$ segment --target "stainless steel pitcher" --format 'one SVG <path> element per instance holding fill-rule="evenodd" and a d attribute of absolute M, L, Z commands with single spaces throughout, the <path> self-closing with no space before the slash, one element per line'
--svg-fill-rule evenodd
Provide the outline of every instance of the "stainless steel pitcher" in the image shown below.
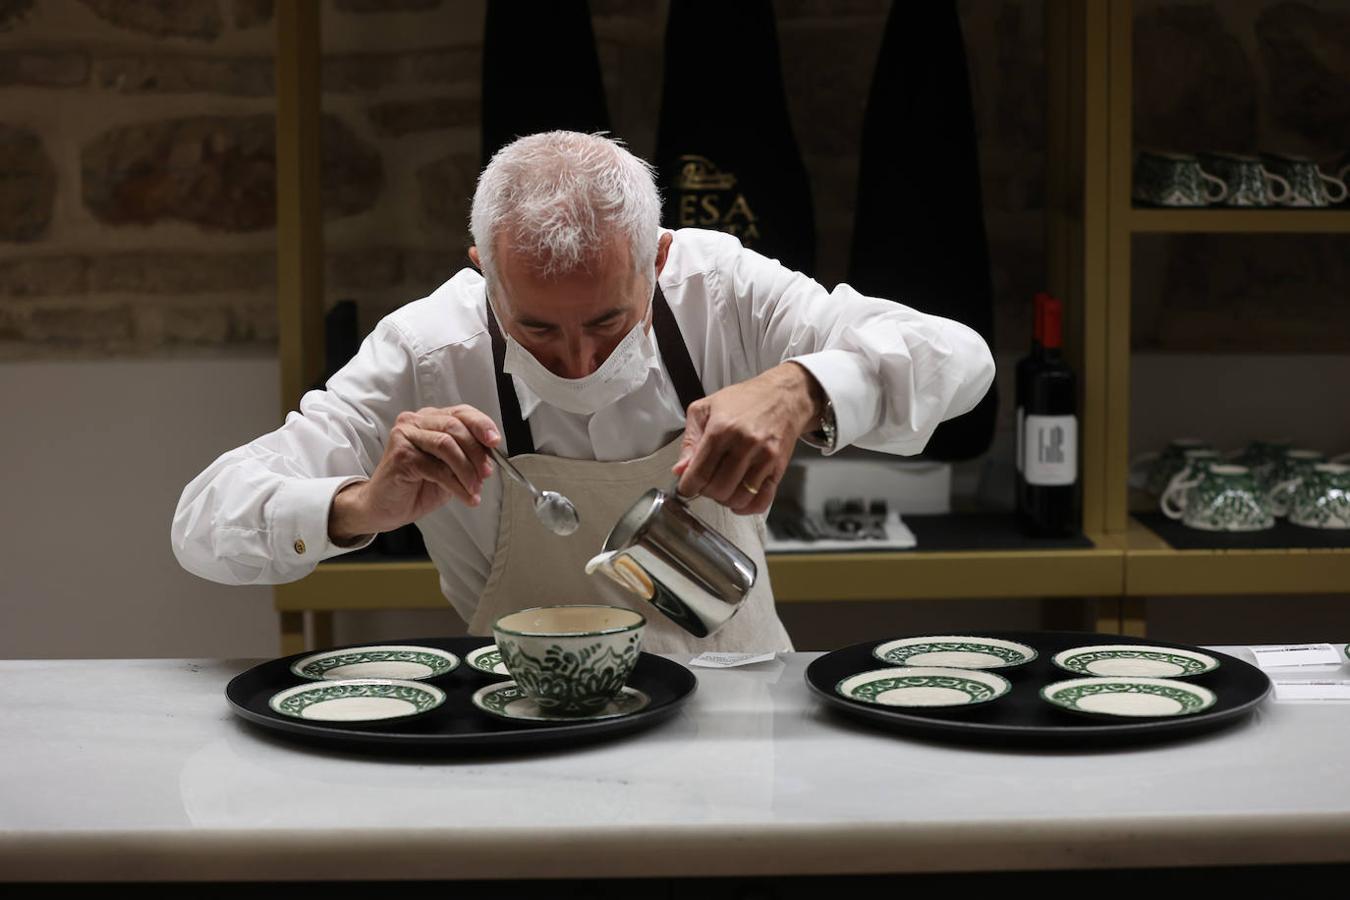
<path fill-rule="evenodd" d="M 657 609 L 694 636 L 707 637 L 731 619 L 752 589 L 758 576 L 756 564 L 731 541 L 693 513 L 683 498 L 654 488 L 646 492 L 619 520 L 607 537 L 601 553 L 588 562 L 586 573 L 602 572 L 633 593 L 652 603 Z"/>

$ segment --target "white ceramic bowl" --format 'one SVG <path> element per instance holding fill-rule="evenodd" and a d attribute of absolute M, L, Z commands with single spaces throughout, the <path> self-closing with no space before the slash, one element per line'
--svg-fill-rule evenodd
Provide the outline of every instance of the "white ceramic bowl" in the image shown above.
<path fill-rule="evenodd" d="M 625 685 L 638 659 L 646 620 L 639 612 L 621 607 L 597 605 L 574 605 L 533 608 L 501 616 L 493 625 L 493 632 L 502 660 L 517 685 L 546 712 L 583 715 L 596 712 L 617 695 Z"/>

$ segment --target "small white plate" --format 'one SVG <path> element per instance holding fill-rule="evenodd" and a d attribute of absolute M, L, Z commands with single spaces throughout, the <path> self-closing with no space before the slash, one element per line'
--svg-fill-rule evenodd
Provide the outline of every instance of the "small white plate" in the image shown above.
<path fill-rule="evenodd" d="M 511 680 L 488 685 L 475 692 L 471 700 L 477 708 L 497 717 L 509 720 L 543 722 L 581 722 L 615 718 L 635 713 L 647 707 L 651 701 L 647 695 L 638 689 L 625 686 L 617 697 L 596 713 L 585 715 L 560 715 L 544 711 Z"/>
<path fill-rule="evenodd" d="M 1073 679 L 1055 683 L 1041 689 L 1040 694 L 1044 700 L 1065 710 L 1097 716 L 1124 717 L 1172 717 L 1196 714 L 1216 705 L 1217 697 L 1210 689 L 1178 680 L 1121 676 Z"/>
<path fill-rule="evenodd" d="M 409 718 L 430 712 L 445 702 L 446 694 L 437 687 L 415 681 L 384 679 L 354 679 L 342 681 L 322 681 L 307 683 L 278 692 L 269 699 L 269 707 L 277 713 L 301 720 L 354 724 Z"/>
<path fill-rule="evenodd" d="M 1174 678 L 1196 676 L 1216 670 L 1220 665 L 1219 660 L 1204 653 L 1173 648 L 1142 645 L 1094 645 L 1068 649 L 1057 654 L 1051 660 L 1060 668 L 1078 675 L 1108 677 L 1120 676 L 1162 678 Z"/>
<path fill-rule="evenodd" d="M 836 692 L 847 698 L 882 706 L 899 707 L 942 707 L 965 706 L 989 702 L 1005 695 L 1012 689 L 1010 683 L 1003 676 L 978 670 L 956 668 L 903 666 L 866 672 L 844 678 L 836 686 Z"/>
<path fill-rule="evenodd" d="M 466 655 L 465 660 L 466 664 L 480 673 L 495 676 L 511 676 L 502 659 L 502 654 L 495 644 L 490 644 L 483 647 L 477 648 Z"/>
<path fill-rule="evenodd" d="M 459 666 L 460 660 L 454 654 L 433 647 L 398 645 L 381 645 L 320 652 L 303 658 L 292 664 L 291 671 L 297 676 L 314 680 L 346 680 L 367 678 L 405 680 L 421 680 L 447 675 Z"/>
<path fill-rule="evenodd" d="M 923 666 L 982 670 L 1013 667 L 1027 663 L 1037 658 L 1037 651 L 1026 645 L 1011 641 L 973 636 L 951 635 L 939 635 L 906 638 L 878 644 L 873 650 L 873 656 L 882 662 L 891 665 Z"/>

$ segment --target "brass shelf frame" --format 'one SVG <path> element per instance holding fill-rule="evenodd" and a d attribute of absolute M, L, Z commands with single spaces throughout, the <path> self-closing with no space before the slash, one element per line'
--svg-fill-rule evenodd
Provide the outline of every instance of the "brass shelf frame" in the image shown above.
<path fill-rule="evenodd" d="M 1334 593 L 1350 591 L 1350 551 L 1175 552 L 1129 517 L 1126 492 L 1129 440 L 1130 303 L 1131 240 L 1134 234 L 1185 232 L 1249 233 L 1350 233 L 1350 211 L 1134 210 L 1130 200 L 1132 85 L 1132 4 L 1127 0 L 1046 0 L 1047 121 L 1046 232 L 1049 288 L 1065 300 L 1071 359 L 1080 376 L 1083 527 L 1096 545 L 1091 549 L 976 552 L 835 553 L 769 556 L 770 573 L 779 602 L 984 598 L 1046 598 L 1047 616 L 1059 612 L 1066 597 L 1080 612 L 1094 606 L 1098 630 L 1143 634 L 1145 596 L 1232 593 Z M 300 0 L 281 0 L 278 4 L 278 273 L 283 412 L 291 408 L 320 371 L 322 346 L 322 219 L 318 202 L 319 6 Z M 307 618 L 314 645 L 331 645 L 334 610 L 446 608 L 430 562 L 366 563 L 331 561 L 302 581 L 275 588 L 285 654 L 304 649 Z"/>

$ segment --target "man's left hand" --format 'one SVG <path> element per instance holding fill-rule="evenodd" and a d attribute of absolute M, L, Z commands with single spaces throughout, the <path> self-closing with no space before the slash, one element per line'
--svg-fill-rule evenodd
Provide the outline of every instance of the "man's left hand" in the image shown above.
<path fill-rule="evenodd" d="M 743 515 L 767 512 L 799 437 L 815 427 L 824 404 L 824 393 L 812 375 L 803 367 L 789 361 L 744 382 L 725 388 L 689 405 L 680 458 L 671 471 L 680 477 L 678 491 L 683 497 L 706 496 Z"/>

